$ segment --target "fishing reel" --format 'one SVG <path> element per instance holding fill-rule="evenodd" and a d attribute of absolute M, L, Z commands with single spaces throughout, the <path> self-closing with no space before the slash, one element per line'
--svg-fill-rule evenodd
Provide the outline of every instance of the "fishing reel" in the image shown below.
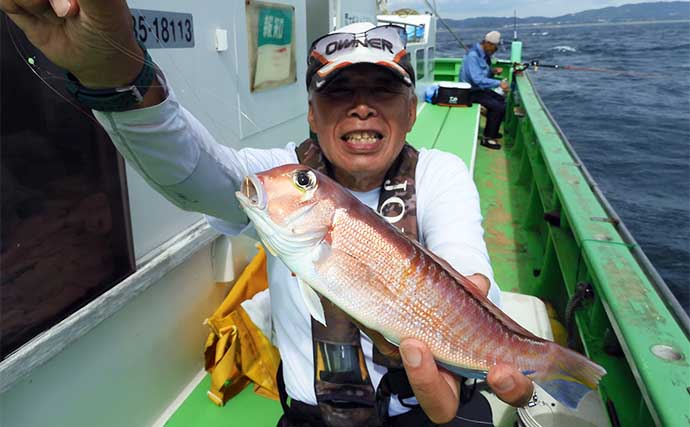
<path fill-rule="evenodd" d="M 512 64 L 513 70 L 514 75 L 521 75 L 525 70 L 529 68 L 530 63 L 518 63 L 516 62 Z"/>

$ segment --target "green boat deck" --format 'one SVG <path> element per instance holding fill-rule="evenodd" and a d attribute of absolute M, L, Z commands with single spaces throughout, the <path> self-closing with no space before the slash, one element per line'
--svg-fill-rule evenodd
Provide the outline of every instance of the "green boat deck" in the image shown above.
<path fill-rule="evenodd" d="M 169 420 L 165 423 L 165 427 L 205 427 L 209 426 L 240 427 L 250 426 L 263 427 L 275 427 L 283 411 L 279 402 L 258 395 L 253 392 L 253 387 L 249 386 L 222 407 L 217 406 L 208 399 L 207 394 L 211 384 L 210 377 L 207 375 L 186 399 Z M 202 356 L 200 350 L 200 361 Z"/>
<path fill-rule="evenodd" d="M 478 104 L 468 107 L 448 107 L 424 103 L 420 108 L 414 127 L 407 137 L 408 142 L 418 149 L 423 148 L 432 148 L 453 153 L 463 160 L 471 172 L 474 168 L 477 143 L 477 133 L 479 128 L 480 114 L 480 109 Z"/>

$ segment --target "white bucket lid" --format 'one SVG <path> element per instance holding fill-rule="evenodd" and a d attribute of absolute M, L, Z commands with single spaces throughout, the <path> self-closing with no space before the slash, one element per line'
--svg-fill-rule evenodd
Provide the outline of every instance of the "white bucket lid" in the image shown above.
<path fill-rule="evenodd" d="M 472 89 L 471 88 L 471 84 L 464 82 L 450 82 L 444 81 L 438 83 L 440 87 L 447 88 Z"/>
<path fill-rule="evenodd" d="M 527 427 L 606 427 L 610 426 L 607 413 L 602 403 L 598 392 L 594 391 L 586 394 L 575 411 L 566 407 L 553 398 L 535 383 L 535 395 L 528 405 L 523 408 L 518 408 L 518 416 L 523 425 Z"/>

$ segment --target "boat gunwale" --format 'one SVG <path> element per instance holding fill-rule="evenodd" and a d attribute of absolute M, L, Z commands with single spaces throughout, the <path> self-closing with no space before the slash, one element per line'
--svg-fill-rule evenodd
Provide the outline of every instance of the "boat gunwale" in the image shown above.
<path fill-rule="evenodd" d="M 687 358 L 690 353 L 688 334 L 677 317 L 634 253 L 635 248 L 641 251 L 637 243 L 624 242 L 620 227 L 610 218 L 589 218 L 595 221 L 602 221 L 621 240 L 617 242 L 606 233 L 589 238 L 591 224 L 581 212 L 598 210 L 609 215 L 602 200 L 606 200 L 609 210 L 614 211 L 577 155 L 541 99 L 528 73 L 523 73 L 524 79 L 515 79 L 522 105 L 528 99 L 532 98 L 532 111 L 525 105 L 527 125 L 548 173 L 557 202 L 562 208 L 583 260 L 587 266 L 589 276 L 609 324 L 618 339 L 630 372 L 636 383 L 642 400 L 656 425 L 679 425 L 677 403 L 684 401 L 684 373 L 688 368 Z M 604 356 L 601 338 L 586 325 L 600 319 L 594 305 L 589 311 L 576 314 L 579 333 L 590 357 Z M 559 142 L 579 175 L 562 176 L 554 162 L 559 154 L 554 150 Z M 654 345 L 667 344 L 675 348 L 679 360 L 660 357 L 653 350 Z M 646 331 L 639 331 L 639 311 L 646 313 Z M 632 299 L 620 298 L 629 286 L 638 293 L 628 295 Z M 615 285 L 616 280 L 632 280 L 621 288 Z M 596 203 L 586 208 L 572 203 Z M 584 179 L 582 188 L 577 183 L 579 178 Z M 602 332 L 605 325 L 594 328 Z M 588 189 L 590 200 L 585 200 Z M 612 396 L 610 389 L 604 395 Z"/>
<path fill-rule="evenodd" d="M 529 72 L 523 73 L 534 90 L 533 94 L 549 120 L 554 127 L 568 152 L 576 162 L 578 168 L 582 173 L 589 187 L 608 216 L 608 219 L 619 234 L 623 241 L 627 244 L 638 264 L 661 297 L 667 307 L 671 312 L 685 334 L 690 340 L 690 318 L 669 288 L 665 281 L 658 272 L 639 245 L 606 197 L 564 133 L 544 103 L 531 78 Z"/>
<path fill-rule="evenodd" d="M 150 287 L 158 283 L 160 279 L 215 240 L 220 234 L 209 226 L 206 220 L 202 218 L 160 246 L 152 253 L 143 257 L 138 263 L 136 271 L 121 281 L 115 286 L 57 324 L 36 336 L 0 361 L 0 394 L 10 390 L 15 384 L 31 374 L 33 370 L 45 364 L 75 341 L 81 338 L 124 307 L 128 303 Z"/>

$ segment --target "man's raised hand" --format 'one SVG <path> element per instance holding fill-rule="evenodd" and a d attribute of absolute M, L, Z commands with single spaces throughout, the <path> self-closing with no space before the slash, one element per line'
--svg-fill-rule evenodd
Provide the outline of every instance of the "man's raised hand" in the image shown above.
<path fill-rule="evenodd" d="M 82 85 L 92 88 L 109 88 L 123 86 L 134 80 L 142 68 L 143 54 L 133 35 L 131 16 L 125 0 L 0 0 L 0 8 L 26 34 L 27 38 L 53 62 L 75 75 Z"/>

